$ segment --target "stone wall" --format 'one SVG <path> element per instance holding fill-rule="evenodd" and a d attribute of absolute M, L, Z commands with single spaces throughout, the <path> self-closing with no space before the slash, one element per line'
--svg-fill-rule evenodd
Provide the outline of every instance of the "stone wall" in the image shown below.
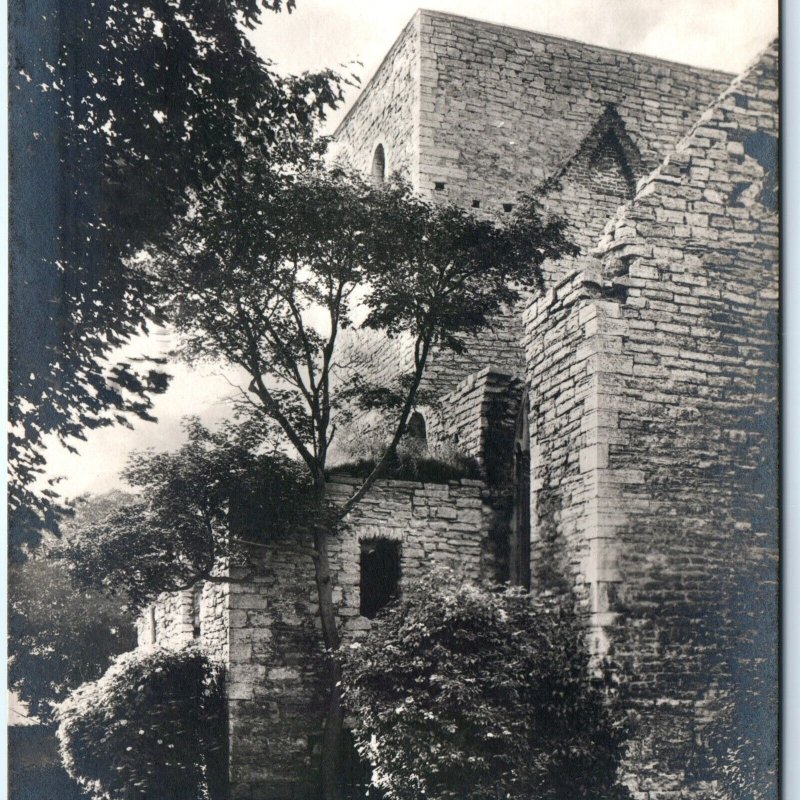
<path fill-rule="evenodd" d="M 460 205 L 485 218 L 501 220 L 518 201 L 520 192 L 530 192 L 552 176 L 560 175 L 562 184 L 547 192 L 547 208 L 567 220 L 569 234 L 585 253 L 595 244 L 608 217 L 633 194 L 623 170 L 634 170 L 634 181 L 650 170 L 731 80 L 726 74 L 592 46 L 523 30 L 423 10 L 416 13 L 336 133 L 339 161 L 369 174 L 376 143 L 384 143 L 388 165 L 397 164 L 423 194 Z M 524 374 L 521 307 L 505 311 L 480 336 L 468 339 L 466 353 L 432 352 L 424 386 L 441 394 L 452 392 L 463 379 L 489 365 L 499 372 L 519 376 Z M 370 333 L 348 333 L 343 358 L 382 386 L 412 369 L 411 344 L 405 336 L 392 339 Z M 556 282 L 574 269 L 572 258 L 545 265 L 548 284 Z M 606 135 L 610 133 L 623 143 L 622 157 Z"/>
<path fill-rule="evenodd" d="M 617 577 L 608 551 L 613 548 L 614 508 L 608 497 L 601 472 L 609 431 L 614 426 L 615 412 L 601 401 L 604 366 L 612 360 L 621 367 L 621 339 L 608 335 L 620 313 L 615 303 L 602 298 L 598 287 L 583 271 L 564 279 L 533 304 L 526 315 L 528 362 L 532 480 L 531 491 L 532 524 L 531 541 L 533 590 L 541 594 L 572 594 L 581 613 L 586 614 L 593 651 L 604 652 L 607 646 L 604 630 L 608 611 L 608 595 Z"/>
<path fill-rule="evenodd" d="M 510 483 L 515 425 L 524 384 L 520 378 L 497 371 L 491 367 L 486 367 L 463 380 L 454 390 L 440 398 L 435 408 L 429 414 L 427 420 L 427 442 L 435 453 L 437 446 L 451 447 L 460 454 L 476 461 L 487 484 L 498 492 L 509 488 Z"/>
<path fill-rule="evenodd" d="M 164 593 L 150 607 L 146 608 L 137 621 L 138 646 L 145 647 L 154 644 L 167 647 L 179 648 L 193 642 L 199 643 L 212 658 L 223 664 L 229 660 L 227 614 L 229 607 L 229 583 L 204 582 L 189 590 L 173 593 Z M 195 614 L 196 606 L 199 611 L 199 619 Z"/>
<path fill-rule="evenodd" d="M 778 228 L 775 166 L 777 151 L 777 50 L 773 47 L 709 109 L 659 168 L 640 183 L 636 197 L 608 227 L 595 270 L 572 276 L 531 310 L 528 321 L 536 524 L 534 534 L 534 586 L 553 592 L 564 574 L 563 591 L 575 591 L 589 614 L 596 649 L 614 656 L 629 679 L 624 695 L 636 727 L 627 770 L 636 798 L 720 796 L 722 770 L 714 753 L 726 697 L 737 697 L 733 724 L 759 739 L 756 759 L 766 771 L 776 755 L 777 617 L 777 400 Z"/>
<path fill-rule="evenodd" d="M 610 103 L 614 105 L 646 164 L 654 167 L 705 108 L 711 104 L 733 76 L 527 31 L 424 10 L 419 14 L 421 45 L 420 188 L 435 191 L 435 181 L 446 183 L 441 195 L 468 208 L 478 199 L 482 211 L 504 215 L 503 204 L 516 203 L 518 191 L 527 191 L 553 174 L 563 161 L 574 153 Z"/>
<path fill-rule="evenodd" d="M 397 172 L 417 188 L 419 171 L 420 58 L 419 43 L 419 16 L 415 15 L 406 26 L 348 113 L 345 134 L 336 136 L 336 159 L 368 175 L 371 171 L 376 148 L 381 144 L 385 155 L 385 177 Z"/>
<path fill-rule="evenodd" d="M 269 545 L 260 556 L 256 577 L 243 583 L 215 584 L 225 602 L 212 602 L 212 596 L 204 591 L 201 641 L 213 647 L 215 642 L 204 638 L 216 630 L 226 630 L 229 704 L 231 797 L 235 800 L 306 798 L 314 795 L 321 728 L 325 705 L 325 667 L 310 542 L 299 536 Z M 360 543 L 381 538 L 400 542 L 400 589 L 436 565 L 455 570 L 469 580 L 494 579 L 495 567 L 490 534 L 495 515 L 486 486 L 482 481 L 464 479 L 443 484 L 380 480 L 346 519 L 340 534 L 331 542 L 330 555 L 336 610 L 345 646 L 368 631 L 371 621 L 360 615 Z M 159 644 L 179 645 L 192 639 L 190 592 L 162 596 L 156 606 L 156 619 L 175 622 L 157 626 Z M 357 479 L 340 476 L 332 480 L 329 493 L 333 502 L 343 502 L 361 484 Z"/>

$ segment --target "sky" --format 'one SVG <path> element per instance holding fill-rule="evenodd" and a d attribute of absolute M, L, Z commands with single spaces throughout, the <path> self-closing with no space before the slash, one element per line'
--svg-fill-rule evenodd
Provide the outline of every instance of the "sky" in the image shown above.
<path fill-rule="evenodd" d="M 364 65 L 357 70 L 364 85 L 369 79 L 400 32 L 419 7 L 447 12 L 614 48 L 725 71 L 740 72 L 778 32 L 778 3 L 774 0 L 492 0 L 390 0 L 297 0 L 297 11 L 268 16 L 252 38 L 261 56 L 274 62 L 281 71 L 293 73 L 360 62 Z M 359 93 L 356 88 L 347 96 L 348 106 Z M 346 107 L 331 117 L 334 124 L 342 117 Z"/>
<path fill-rule="evenodd" d="M 778 4 L 773 0 L 493 0 L 429 0 L 424 7 L 699 66 L 739 73 L 778 32 Z M 266 15 L 263 24 L 250 35 L 261 56 L 272 61 L 279 72 L 295 73 L 329 67 L 355 73 L 365 85 L 398 35 L 419 5 L 419 0 L 297 0 L 297 9 L 291 14 Z M 157 398 L 153 412 L 159 423 L 138 422 L 130 429 L 117 426 L 87 433 L 87 441 L 75 443 L 79 453 L 71 454 L 53 442 L 47 452 L 48 476 L 64 476 L 58 487 L 66 497 L 120 487 L 118 475 L 131 451 L 149 448 L 172 449 L 182 441 L 181 418 L 195 414 L 211 425 L 230 414 L 229 399 L 240 379 L 216 365 L 202 365 L 194 369 L 182 364 L 172 366 L 173 380 L 168 392 Z M 148 341 L 137 341 L 128 346 L 130 351 L 166 352 L 172 344 L 164 334 Z M 358 95 L 358 89 L 349 90 L 344 106 L 329 116 L 328 131 L 332 130 Z"/>

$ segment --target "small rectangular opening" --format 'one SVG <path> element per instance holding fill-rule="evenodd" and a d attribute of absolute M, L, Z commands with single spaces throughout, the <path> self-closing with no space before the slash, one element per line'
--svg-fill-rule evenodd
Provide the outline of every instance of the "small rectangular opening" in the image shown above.
<path fill-rule="evenodd" d="M 360 569 L 360 612 L 362 616 L 372 619 L 393 599 L 397 596 L 400 573 L 400 542 L 383 539 L 361 542 Z"/>
<path fill-rule="evenodd" d="M 445 188 L 445 182 L 434 182 L 434 187 L 436 191 L 443 191 Z"/>
<path fill-rule="evenodd" d="M 503 208 L 504 212 L 511 212 L 513 208 L 513 204 L 511 203 L 503 203 Z"/>
<path fill-rule="evenodd" d="M 201 620 L 202 598 L 202 584 L 196 584 L 192 590 L 192 614 L 193 636 L 196 639 L 201 637 Z"/>
<path fill-rule="evenodd" d="M 478 199 L 473 199 L 472 202 L 472 207 L 475 208 L 480 208 L 482 202 Z"/>

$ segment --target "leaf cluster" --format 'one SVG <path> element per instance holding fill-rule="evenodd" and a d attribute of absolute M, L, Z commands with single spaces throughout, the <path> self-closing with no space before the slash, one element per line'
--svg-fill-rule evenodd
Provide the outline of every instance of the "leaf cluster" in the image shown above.
<path fill-rule="evenodd" d="M 219 566 L 249 566 L 253 548 L 307 521 L 308 475 L 303 466 L 275 447 L 264 449 L 270 433 L 260 422 L 250 420 L 211 431 L 192 418 L 186 422 L 187 443 L 172 452 L 145 451 L 132 454 L 123 476 L 138 492 L 126 505 L 75 529 L 59 548 L 79 582 L 112 593 L 124 592 L 134 607 L 144 606 L 162 592 L 188 588 L 201 579 L 214 580 Z"/>
<path fill-rule="evenodd" d="M 609 700 L 609 678 L 593 679 L 579 626 L 568 611 L 544 607 L 519 590 L 489 591 L 473 585 L 461 585 L 443 575 L 431 576 L 380 615 L 365 641 L 343 650 L 343 702 L 354 719 L 353 734 L 360 753 L 373 767 L 373 784 L 392 800 L 419 798 L 531 798 L 627 798 L 626 790 L 616 784 L 616 769 L 624 752 L 625 726 Z"/>
<path fill-rule="evenodd" d="M 9 461 L 11 465 L 12 546 L 38 542 L 41 526 L 54 527 L 50 497 L 31 488 L 44 469 L 43 438 L 54 432 L 62 442 L 84 437 L 86 430 L 138 417 L 151 420 L 152 397 L 165 389 L 164 364 L 152 359 L 116 364 L 107 361 L 115 348 L 147 330 L 148 323 L 161 316 L 146 276 L 129 263 L 144 250 L 160 247 L 176 219 L 187 213 L 193 194 L 212 183 L 224 164 L 235 163 L 249 148 L 270 168 L 304 156 L 319 147 L 309 137 L 316 122 L 341 100 L 344 79 L 331 71 L 282 78 L 258 55 L 244 32 L 258 23 L 265 11 L 293 10 L 294 0 L 154 0 L 145 4 L 112 0 L 71 0 L 43 21 L 23 4 L 13 12 L 11 108 L 15 134 L 12 174 L 12 237 Z M 43 179 L 55 169 L 60 179 Z"/>
<path fill-rule="evenodd" d="M 9 567 L 9 686 L 26 704 L 31 714 L 46 724 L 52 720 L 52 706 L 64 699 L 68 692 L 83 683 L 99 678 L 115 656 L 135 646 L 134 616 L 124 597 L 111 598 L 77 583 L 72 577 L 66 562 L 51 555 L 40 555 Z M 84 504 L 80 504 L 75 514 L 85 518 Z M 109 501 L 103 497 L 99 502 L 105 505 Z"/>
<path fill-rule="evenodd" d="M 191 212 L 173 230 L 168 249 L 142 267 L 161 292 L 163 309 L 182 336 L 184 357 L 220 359 L 243 368 L 251 378 L 251 401 L 276 422 L 307 465 L 315 481 L 322 482 L 328 452 L 338 426 L 346 422 L 354 405 L 392 411 L 398 420 L 388 451 L 396 447 L 418 392 L 430 351 L 439 345 L 462 351 L 466 336 L 489 326 L 494 314 L 540 284 L 542 261 L 572 251 L 559 222 L 544 220 L 534 200 L 522 205 L 504 226 L 476 218 L 454 205 L 435 203 L 417 195 L 399 177 L 382 186 L 340 169 L 324 169 L 311 159 L 282 174 L 267 170 L 254 152 L 234 169 L 221 174 L 211 188 L 198 194 Z M 336 347 L 341 332 L 355 326 L 411 336 L 413 371 L 396 386 L 371 386 L 362 379 L 349 380 Z"/>
<path fill-rule="evenodd" d="M 566 238 L 563 221 L 546 218 L 538 200 L 534 196 L 525 197 L 513 215 L 503 224 L 490 220 L 477 218 L 456 204 L 432 202 L 414 193 L 407 183 L 395 179 L 378 196 L 377 261 L 380 267 L 365 303 L 370 310 L 363 325 L 395 336 L 408 331 L 416 337 L 432 332 L 434 342 L 459 352 L 465 348 L 463 335 L 475 333 L 490 326 L 492 316 L 519 299 L 523 291 L 543 288 L 541 266 L 544 262 L 577 251 Z"/>
<path fill-rule="evenodd" d="M 170 800 L 205 797 L 221 799 L 224 795 L 226 736 L 226 717 L 222 669 L 197 648 L 189 647 L 179 651 L 164 649 L 138 650 L 119 656 L 102 677 L 75 690 L 58 708 L 58 735 L 62 759 L 69 774 L 97 800 L 123 800 L 159 798 Z"/>

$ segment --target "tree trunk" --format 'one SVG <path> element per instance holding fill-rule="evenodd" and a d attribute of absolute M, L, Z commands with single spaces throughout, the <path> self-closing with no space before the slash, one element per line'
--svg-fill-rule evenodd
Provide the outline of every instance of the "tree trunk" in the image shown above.
<path fill-rule="evenodd" d="M 323 637 L 329 660 L 330 693 L 323 733 L 321 761 L 321 778 L 323 797 L 327 800 L 340 800 L 342 793 L 340 758 L 343 718 L 340 688 L 341 671 L 334 655 L 340 644 L 332 598 L 332 585 L 328 553 L 329 529 L 320 525 L 315 525 L 313 531 L 315 558 L 315 572 Z"/>

